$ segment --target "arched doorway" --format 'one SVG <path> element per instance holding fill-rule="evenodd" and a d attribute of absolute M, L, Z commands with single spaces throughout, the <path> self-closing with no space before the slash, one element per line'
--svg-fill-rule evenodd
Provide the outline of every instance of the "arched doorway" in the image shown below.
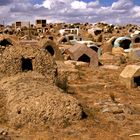
<path fill-rule="evenodd" d="M 140 43 L 140 37 L 136 37 L 134 42 L 136 43 Z"/>
<path fill-rule="evenodd" d="M 65 37 L 60 41 L 63 43 L 67 43 L 68 42 L 66 38 Z"/>
<path fill-rule="evenodd" d="M 53 47 L 49 45 L 49 46 L 46 47 L 46 50 L 52 55 L 50 56 L 54 56 L 55 53 Z"/>
<path fill-rule="evenodd" d="M 7 46 L 12 45 L 12 43 L 6 39 L 2 39 L 4 40 L 0 41 L 0 45 L 3 46 Z"/>
<path fill-rule="evenodd" d="M 126 39 L 121 41 L 120 42 L 120 47 L 122 47 L 124 49 L 129 49 L 130 48 L 131 40 Z"/>
<path fill-rule="evenodd" d="M 49 36 L 48 38 L 53 41 L 54 40 L 53 36 Z"/>
<path fill-rule="evenodd" d="M 90 63 L 90 57 L 88 55 L 84 54 L 82 56 L 78 58 L 78 61 L 87 62 L 85 63 Z"/>

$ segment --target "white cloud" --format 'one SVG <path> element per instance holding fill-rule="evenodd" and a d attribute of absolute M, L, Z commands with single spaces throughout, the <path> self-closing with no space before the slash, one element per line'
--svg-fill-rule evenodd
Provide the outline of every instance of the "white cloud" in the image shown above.
<path fill-rule="evenodd" d="M 88 5 L 87 3 L 88 7 L 93 8 L 101 7 L 100 6 L 99 0 L 97 0 L 93 2 L 89 2 Z"/>
<path fill-rule="evenodd" d="M 124 9 L 128 9 L 133 7 L 133 0 L 118 0 L 118 1 L 113 3 L 112 5 L 112 9 L 119 10 Z"/>
<path fill-rule="evenodd" d="M 133 18 L 140 18 L 140 6 L 134 6 L 132 9 L 131 13 L 133 14 Z"/>
<path fill-rule="evenodd" d="M 45 0 L 42 5 L 42 6 L 51 10 L 52 9 L 56 7 L 58 7 L 58 9 L 60 5 L 67 5 L 65 4 L 70 3 L 74 0 Z"/>
<path fill-rule="evenodd" d="M 140 24 L 140 6 L 134 4 L 133 0 L 119 0 L 115 2 L 110 6 L 106 7 L 105 6 L 103 7 L 99 0 L 95 0 L 91 2 L 84 2 L 84 0 L 45 0 L 40 4 L 33 4 L 32 1 L 34 0 L 6 0 L 5 2 L 1 3 L 0 4 L 0 23 L 4 17 L 8 23 L 9 22 L 17 20 L 28 20 L 33 21 L 37 18 L 45 18 L 53 22 L 61 21 L 64 22 L 89 22 L 94 23 L 100 21 L 102 21 L 112 23 L 120 23 L 124 24 L 127 23 L 131 23 Z"/>
<path fill-rule="evenodd" d="M 44 1 L 42 6 L 44 6 L 46 8 L 51 9 L 54 3 L 52 2 L 54 1 L 49 0 L 45 0 L 47 1 Z"/>
<path fill-rule="evenodd" d="M 87 7 L 87 3 L 86 3 L 82 1 L 73 1 L 71 4 L 72 9 L 86 9 Z"/>

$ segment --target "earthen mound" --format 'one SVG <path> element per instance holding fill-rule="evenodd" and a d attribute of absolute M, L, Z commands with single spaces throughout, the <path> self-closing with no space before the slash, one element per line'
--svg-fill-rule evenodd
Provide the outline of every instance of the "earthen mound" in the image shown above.
<path fill-rule="evenodd" d="M 42 50 L 37 46 L 33 46 L 29 44 L 27 46 L 27 44 L 24 46 L 13 46 L 9 48 L 6 48 L 2 56 L 1 55 L 0 66 L 0 76 L 3 77 L 9 75 L 7 76 L 16 75 L 14 74 L 30 71 L 34 71 L 40 73 L 46 77 L 50 83 L 54 82 L 55 80 L 57 66 L 56 66 L 55 62 L 51 56 L 46 52 Z"/>
<path fill-rule="evenodd" d="M 48 83 L 44 76 L 34 72 L 28 72 L 26 73 L 18 74 L 15 76 L 5 78 L 1 80 L 0 85 L 3 90 L 5 90 L 7 96 L 6 97 L 7 100 L 5 104 L 8 109 L 7 112 L 8 120 L 7 118 L 7 123 L 11 126 L 18 129 L 18 128 L 31 127 L 38 126 L 38 127 L 51 125 L 64 126 L 67 124 L 69 124 L 73 121 L 78 120 L 82 118 L 82 109 L 77 100 L 72 97 L 71 96 L 64 93 L 58 88 Z"/>

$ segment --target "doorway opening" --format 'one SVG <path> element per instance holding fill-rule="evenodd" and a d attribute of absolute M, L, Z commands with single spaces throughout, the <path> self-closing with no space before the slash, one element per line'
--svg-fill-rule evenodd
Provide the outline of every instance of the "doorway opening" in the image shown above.
<path fill-rule="evenodd" d="M 136 86 L 136 87 L 140 86 L 140 76 L 136 76 L 138 77 L 134 77 L 134 82 Z"/>
<path fill-rule="evenodd" d="M 66 38 L 63 38 L 61 42 L 63 43 L 67 43 L 68 42 Z"/>
<path fill-rule="evenodd" d="M 11 42 L 6 39 L 2 39 L 4 40 L 0 41 L 0 45 L 2 46 L 6 46 L 4 47 L 11 45 L 12 45 Z"/>
<path fill-rule="evenodd" d="M 32 59 L 26 58 L 22 58 L 22 70 L 23 72 L 32 71 L 33 69 L 32 63 Z"/>
<path fill-rule="evenodd" d="M 54 48 L 53 50 L 52 45 L 51 47 L 50 45 L 46 47 L 46 50 L 52 55 L 50 56 L 54 56 Z"/>
<path fill-rule="evenodd" d="M 53 41 L 54 40 L 53 36 L 49 36 L 49 39 Z"/>
<path fill-rule="evenodd" d="M 140 43 L 140 37 L 136 37 L 138 38 L 135 38 L 135 43 Z"/>
<path fill-rule="evenodd" d="M 127 40 L 122 40 L 120 43 L 120 47 L 122 47 L 124 49 L 129 49 L 130 48 L 131 40 L 125 39 Z"/>
<path fill-rule="evenodd" d="M 79 57 L 78 61 L 87 62 L 85 63 L 90 63 L 90 57 L 85 54 L 84 54 L 80 57 Z"/>

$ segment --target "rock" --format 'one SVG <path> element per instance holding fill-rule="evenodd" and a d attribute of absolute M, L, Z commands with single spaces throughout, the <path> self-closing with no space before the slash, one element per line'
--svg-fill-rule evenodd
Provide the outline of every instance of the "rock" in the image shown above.
<path fill-rule="evenodd" d="M 90 65 L 88 63 L 84 62 L 76 62 L 76 66 L 81 67 L 88 67 Z"/>
<path fill-rule="evenodd" d="M 125 115 L 121 114 L 116 114 L 115 117 L 117 120 L 121 121 L 125 120 Z"/>
<path fill-rule="evenodd" d="M 119 66 L 111 65 L 103 65 L 105 66 L 101 66 L 101 68 L 114 70 L 118 70 L 119 68 Z"/>
<path fill-rule="evenodd" d="M 104 108 L 104 110 L 103 108 L 101 112 L 103 113 L 110 112 L 112 111 L 108 108 Z"/>
<path fill-rule="evenodd" d="M 0 128 L 0 135 L 8 135 L 8 131 L 6 129 Z"/>
<path fill-rule="evenodd" d="M 111 109 L 113 114 L 119 114 L 124 113 L 124 111 L 118 107 L 112 107 Z"/>

